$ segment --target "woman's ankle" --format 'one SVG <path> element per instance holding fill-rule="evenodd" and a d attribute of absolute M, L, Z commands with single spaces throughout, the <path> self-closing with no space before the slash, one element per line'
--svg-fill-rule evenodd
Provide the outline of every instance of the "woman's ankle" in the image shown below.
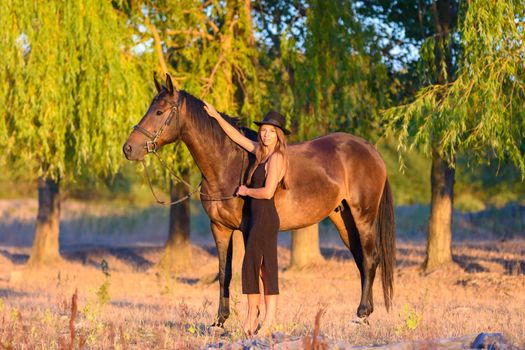
<path fill-rule="evenodd" d="M 248 312 L 246 316 L 244 324 L 249 324 L 251 328 L 252 328 L 257 325 L 258 321 L 259 314 L 259 310 L 256 308 L 248 310 Z"/>

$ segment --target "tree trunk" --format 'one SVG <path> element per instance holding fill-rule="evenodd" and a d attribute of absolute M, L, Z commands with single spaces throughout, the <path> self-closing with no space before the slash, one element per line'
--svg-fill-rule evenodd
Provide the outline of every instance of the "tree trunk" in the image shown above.
<path fill-rule="evenodd" d="M 427 246 L 427 254 L 424 264 L 424 269 L 428 271 L 452 262 L 451 244 L 452 240 L 452 223 L 453 193 L 455 170 L 448 165 L 447 161 L 441 158 L 436 149 L 433 149 L 432 156 L 431 183 L 431 210 L 429 224 Z M 442 84 L 453 81 L 454 69 L 452 62 L 451 43 L 451 32 L 455 26 L 457 14 L 457 3 L 451 0 L 433 0 L 431 8 L 436 28 L 434 56 L 437 73 L 437 83 Z"/>
<path fill-rule="evenodd" d="M 59 262 L 61 259 L 59 251 L 59 235 L 60 211 L 59 180 L 55 180 L 43 178 L 38 178 L 38 211 L 35 232 L 35 236 L 29 261 L 29 265 L 41 265 Z"/>
<path fill-rule="evenodd" d="M 319 243 L 318 224 L 292 231 L 291 256 L 290 268 L 302 268 L 321 263 L 324 261 L 320 251 Z"/>
<path fill-rule="evenodd" d="M 427 256 L 424 265 L 425 270 L 429 271 L 452 262 L 451 241 L 452 243 L 452 221 L 453 199 L 453 193 L 455 174 L 455 170 L 449 166 L 446 160 L 442 159 L 435 150 L 433 154 L 431 176 L 431 209 L 428 232 L 427 249 Z"/>
<path fill-rule="evenodd" d="M 153 23 L 151 23 L 151 22 L 147 16 L 144 17 L 144 18 L 146 26 L 149 28 L 153 36 L 154 40 L 154 45 L 156 53 L 158 57 L 159 63 L 164 74 L 163 75 L 169 73 L 168 66 L 165 59 L 164 60 L 164 55 L 162 45 L 162 40 L 160 35 L 157 29 Z"/>
<path fill-rule="evenodd" d="M 165 247 L 163 255 L 159 263 L 159 267 L 166 270 L 179 272 L 192 267 L 192 257 L 190 231 L 190 199 L 170 207 L 170 214 L 168 238 Z M 170 196 L 172 201 L 179 199 L 187 194 L 185 186 L 180 182 L 175 184 L 170 180 Z M 189 182 L 189 171 L 185 170 L 181 174 L 182 179 Z"/>
<path fill-rule="evenodd" d="M 254 46 L 255 42 L 252 23 L 253 22 L 251 12 L 251 0 L 244 0 L 245 11 L 246 17 L 246 29 L 248 37 L 248 42 L 250 46 Z"/>

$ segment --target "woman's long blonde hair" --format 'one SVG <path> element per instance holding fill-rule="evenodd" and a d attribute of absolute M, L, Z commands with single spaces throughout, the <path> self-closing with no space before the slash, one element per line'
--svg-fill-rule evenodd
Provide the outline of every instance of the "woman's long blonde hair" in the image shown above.
<path fill-rule="evenodd" d="M 287 145 L 285 136 L 283 131 L 278 127 L 274 126 L 277 136 L 277 142 L 274 149 L 274 152 L 279 152 L 283 157 L 285 169 L 285 173 L 280 183 L 284 189 L 289 189 L 288 176 L 288 162 Z M 247 184 L 251 185 L 252 179 L 253 174 L 258 166 L 262 161 L 267 154 L 267 148 L 264 144 L 261 137 L 261 128 L 259 128 L 258 134 L 258 138 L 259 146 L 256 151 L 256 158 L 255 162 L 250 170 L 248 175 Z"/>

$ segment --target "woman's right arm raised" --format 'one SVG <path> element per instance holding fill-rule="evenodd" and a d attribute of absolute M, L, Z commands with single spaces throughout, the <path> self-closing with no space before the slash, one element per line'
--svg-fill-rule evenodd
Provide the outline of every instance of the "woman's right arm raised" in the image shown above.
<path fill-rule="evenodd" d="M 255 153 L 258 146 L 258 142 L 251 140 L 243 135 L 220 115 L 210 103 L 204 102 L 205 104 L 204 108 L 210 117 L 216 119 L 219 124 L 226 134 L 236 143 L 251 153 Z"/>

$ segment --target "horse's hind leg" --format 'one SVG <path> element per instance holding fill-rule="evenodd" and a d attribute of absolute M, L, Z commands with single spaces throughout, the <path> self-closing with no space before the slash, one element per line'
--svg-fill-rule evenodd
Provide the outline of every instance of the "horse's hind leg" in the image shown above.
<path fill-rule="evenodd" d="M 339 207 L 329 215 L 329 218 L 336 227 L 344 244 L 350 249 L 350 244 L 349 237 L 353 234 L 358 234 L 357 229 L 353 220 L 351 216 L 350 210 L 348 206 L 344 200 Z M 349 214 L 350 218 L 346 220 L 342 217 Z"/>
<path fill-rule="evenodd" d="M 366 219 L 366 217 L 355 209 L 350 209 L 346 201 L 343 202 L 338 212 L 333 212 L 329 217 L 336 226 L 344 243 L 351 251 L 361 276 L 361 298 L 359 306 L 357 310 L 357 316 L 362 319 L 370 315 L 373 311 L 373 299 L 372 288 L 379 259 L 376 247 L 376 238 L 373 219 Z M 353 214 L 357 211 L 356 215 Z"/>
<path fill-rule="evenodd" d="M 352 216 L 356 227 L 357 227 L 356 234 L 350 236 L 350 245 L 352 253 L 356 259 L 356 262 L 361 274 L 361 283 L 362 291 L 360 304 L 357 311 L 357 316 L 361 318 L 369 316 L 373 311 L 374 307 L 373 302 L 373 285 L 377 267 L 379 263 L 379 256 L 377 248 L 377 240 L 375 226 L 375 215 L 370 214 L 378 212 L 375 209 L 369 210 L 365 213 L 361 212 L 358 208 L 351 208 Z"/>

